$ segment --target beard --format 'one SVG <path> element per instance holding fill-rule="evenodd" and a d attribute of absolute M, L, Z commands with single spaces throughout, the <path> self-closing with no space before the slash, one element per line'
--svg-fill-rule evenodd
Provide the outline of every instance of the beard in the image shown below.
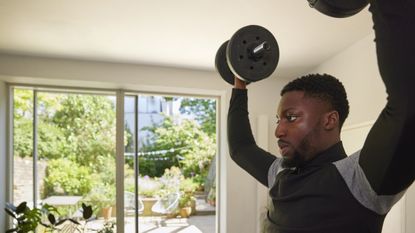
<path fill-rule="evenodd" d="M 282 168 L 293 168 L 300 167 L 306 160 L 306 156 L 303 154 L 302 154 L 296 149 L 293 154 L 293 156 L 289 158 L 285 157 L 284 156 L 281 164 Z"/>
<path fill-rule="evenodd" d="M 319 124 L 317 124 L 309 133 L 305 135 L 303 139 L 300 141 L 299 145 L 294 148 L 293 156 L 289 157 L 283 157 L 283 159 L 281 165 L 284 168 L 293 168 L 300 167 L 309 160 L 314 157 L 315 154 L 317 154 L 317 150 L 313 145 L 312 140 L 313 142 L 312 138 L 316 136 L 318 131 L 319 131 L 319 127 L 318 129 Z"/>

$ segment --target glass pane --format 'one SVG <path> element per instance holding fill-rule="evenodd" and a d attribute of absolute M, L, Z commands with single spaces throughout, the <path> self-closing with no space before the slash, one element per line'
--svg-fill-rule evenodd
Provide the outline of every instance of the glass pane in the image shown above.
<path fill-rule="evenodd" d="M 173 97 L 153 95 L 138 95 L 138 102 L 138 167 L 138 201 L 142 207 L 139 214 L 139 232 L 178 232 L 183 229 L 190 230 L 194 232 L 203 232 L 214 233 L 216 228 L 216 159 L 216 100 L 184 97 Z M 134 132 L 134 120 L 127 116 L 133 115 L 135 101 L 126 99 L 125 103 L 131 105 L 126 108 L 126 131 Z M 133 216 L 126 216 L 126 231 L 131 232 L 135 231 Z M 131 157 L 126 155 L 126 166 L 130 172 L 134 172 L 134 163 Z M 132 190 L 134 186 L 134 180 L 132 176 L 126 180 L 126 191 Z M 126 154 L 134 154 L 130 149 L 128 140 L 126 148 Z"/>
<path fill-rule="evenodd" d="M 82 232 L 95 232 L 106 225 L 111 226 L 115 221 L 115 102 L 115 96 L 84 94 L 74 94 L 50 92 L 38 92 L 37 99 L 37 138 L 38 158 L 36 162 L 37 174 L 37 182 L 39 194 L 39 208 L 49 205 L 54 207 L 47 210 L 58 218 L 72 218 L 80 222 L 82 226 L 76 226 L 67 221 L 58 228 L 76 227 L 86 230 Z M 15 145 L 15 158 L 26 157 L 22 151 L 26 146 L 19 137 L 30 140 L 32 133 L 28 128 L 23 131 L 14 131 Z M 21 128 L 24 109 L 27 105 L 28 112 L 33 111 L 33 105 L 19 103 L 19 96 L 14 103 L 16 109 L 14 123 L 17 129 Z M 14 186 L 20 181 L 16 178 L 24 175 L 28 179 L 33 179 L 32 169 L 27 168 L 20 164 L 15 159 Z M 82 202 L 93 209 L 92 218 L 84 219 L 83 213 L 88 212 L 82 208 Z M 24 196 L 20 197 L 15 190 L 15 200 L 32 200 Z M 15 94 L 23 95 L 25 91 L 17 89 Z M 48 219 L 43 215 L 42 222 L 49 224 Z M 26 188 L 33 194 L 33 185 Z M 38 227 L 38 230 L 43 231 L 43 227 Z"/>
<path fill-rule="evenodd" d="M 14 109 L 13 132 L 13 148 L 14 152 L 13 159 L 13 202 L 16 206 L 21 202 L 26 201 L 29 207 L 33 207 L 33 91 L 26 89 L 14 89 L 13 97 L 14 101 L 13 105 Z"/>
<path fill-rule="evenodd" d="M 84 94 L 74 94 L 41 92 L 38 96 L 38 132 L 39 164 L 45 164 L 45 169 L 39 179 L 42 203 L 52 205 L 58 209 L 60 216 L 78 218 L 84 225 L 81 203 L 92 206 L 94 220 L 88 222 L 86 227 L 90 233 L 95 229 L 101 229 L 106 222 L 115 222 L 115 97 L 111 96 Z"/>

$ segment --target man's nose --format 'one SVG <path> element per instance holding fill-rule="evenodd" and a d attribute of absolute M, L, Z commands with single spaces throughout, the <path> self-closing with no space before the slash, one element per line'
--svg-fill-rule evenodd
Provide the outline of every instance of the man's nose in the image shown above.
<path fill-rule="evenodd" d="M 276 138 L 280 138 L 284 136 L 285 134 L 285 130 L 283 124 L 279 123 L 276 128 L 275 131 L 275 136 Z"/>

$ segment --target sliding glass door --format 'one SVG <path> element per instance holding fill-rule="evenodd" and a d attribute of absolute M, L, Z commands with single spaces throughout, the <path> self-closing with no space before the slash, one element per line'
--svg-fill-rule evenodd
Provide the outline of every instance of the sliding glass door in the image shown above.
<path fill-rule="evenodd" d="M 16 206 L 23 202 L 30 208 L 42 209 L 42 223 L 50 224 L 47 214 L 52 213 L 59 219 L 69 218 L 76 221 L 81 225 L 68 221 L 57 228 L 71 227 L 85 230 L 84 232 L 96 232 L 105 228 L 111 228 L 115 231 L 116 219 L 121 220 L 118 224 L 124 227 L 124 232 L 202 232 L 211 233 L 216 232 L 217 219 L 216 200 L 217 192 L 217 115 L 218 99 L 210 97 L 199 97 L 172 95 L 133 93 L 110 91 L 27 87 L 11 86 L 12 101 L 12 131 L 11 138 L 13 149 L 10 172 L 12 193 L 11 202 Z M 84 219 L 85 205 L 92 207 L 93 213 L 90 218 Z M 124 142 L 124 154 L 118 149 L 119 160 L 116 160 L 116 151 L 122 141 Z M 117 119 L 124 119 L 123 127 L 117 127 Z M 47 228 L 39 225 L 37 232 L 45 232 Z M 124 138 L 116 136 L 117 129 L 124 133 Z M 117 209 L 117 203 L 123 199 L 124 206 Z M 117 112 L 117 97 L 119 102 L 118 109 L 124 109 Z"/>
<path fill-rule="evenodd" d="M 125 223 L 126 232 L 191 232 L 215 232 L 216 226 L 216 120 L 216 112 L 217 100 L 212 98 L 201 98 L 177 96 L 169 96 L 145 94 L 136 94 L 125 97 L 125 171 Z"/>
<path fill-rule="evenodd" d="M 88 223 L 87 228 L 91 230 L 102 227 L 105 221 L 114 221 L 116 200 L 115 193 L 115 95 L 110 93 L 67 92 L 56 90 L 51 90 L 14 87 L 13 92 L 13 187 L 13 202 L 16 206 L 25 201 L 30 208 L 36 207 L 41 208 L 46 204 L 56 207 L 55 217 L 82 219 L 82 213 L 81 202 L 92 207 L 96 221 Z M 38 231 L 43 231 L 40 225 Z M 49 222 L 44 218 L 45 223 Z"/>

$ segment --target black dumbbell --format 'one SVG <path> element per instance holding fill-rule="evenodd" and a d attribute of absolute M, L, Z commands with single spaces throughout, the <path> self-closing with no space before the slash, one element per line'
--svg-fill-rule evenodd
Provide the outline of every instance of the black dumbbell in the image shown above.
<path fill-rule="evenodd" d="M 366 7 L 368 5 L 368 1 L 366 0 L 308 0 L 309 5 L 317 10 L 322 13 L 329 16 L 338 18 L 342 18 L 351 16 L 356 14 Z"/>
<path fill-rule="evenodd" d="M 273 73 L 277 66 L 279 58 L 279 49 L 278 44 L 272 33 L 263 27 L 255 25 L 249 25 L 240 29 L 232 36 L 230 40 L 223 43 L 217 52 L 215 59 L 215 67 L 225 81 L 233 85 L 234 81 L 234 76 L 248 83 L 255 82 L 267 78 Z"/>

